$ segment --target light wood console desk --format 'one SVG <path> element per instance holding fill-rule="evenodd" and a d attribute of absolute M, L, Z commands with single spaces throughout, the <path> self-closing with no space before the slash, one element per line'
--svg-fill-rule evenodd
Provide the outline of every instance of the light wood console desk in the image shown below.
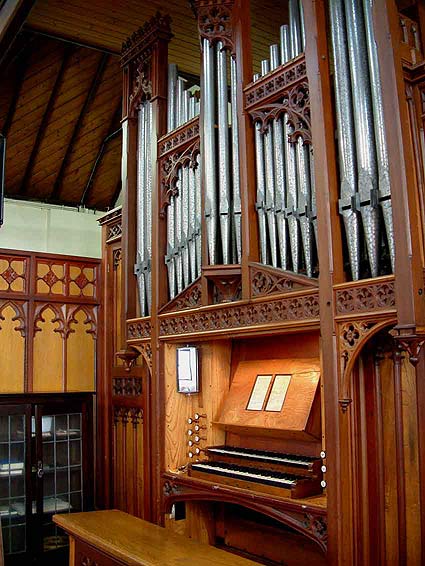
<path fill-rule="evenodd" d="M 210 546 L 196 542 L 185 537 L 174 534 L 166 529 L 116 510 L 111 510 L 59 515 L 54 516 L 54 522 L 70 535 L 70 566 L 190 566 L 195 564 L 199 566 L 259 566 L 256 563 Z"/>

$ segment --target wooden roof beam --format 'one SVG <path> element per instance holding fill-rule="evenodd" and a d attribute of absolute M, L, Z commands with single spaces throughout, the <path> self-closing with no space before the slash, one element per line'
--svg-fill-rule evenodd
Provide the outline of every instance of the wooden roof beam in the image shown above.
<path fill-rule="evenodd" d="M 25 171 L 20 188 L 20 193 L 24 195 L 27 191 L 29 182 L 34 165 L 35 160 L 38 154 L 41 142 L 44 138 L 46 131 L 53 109 L 56 98 L 60 88 L 62 86 L 64 75 L 68 65 L 70 57 L 75 50 L 73 46 L 68 45 L 64 50 L 63 58 L 55 80 L 55 82 L 48 101 L 40 124 L 38 129 L 37 134 Z"/>
<path fill-rule="evenodd" d="M 5 1 L 1 9 L 0 28 L 0 65 L 3 61 L 8 55 L 9 51 L 35 3 L 35 0 L 5 0 Z"/>
<path fill-rule="evenodd" d="M 1 133 L 7 138 L 15 113 L 17 104 L 23 84 L 30 54 L 30 52 L 24 48 L 20 53 L 18 57 L 16 72 L 12 95 L 4 124 L 1 129 Z"/>
<path fill-rule="evenodd" d="M 109 58 L 109 54 L 103 54 L 91 83 L 90 87 L 74 127 L 70 141 L 67 148 L 58 173 L 49 199 L 59 199 L 63 180 L 63 176 L 67 166 L 83 122 L 84 117 L 91 103 L 95 96 Z"/>
<path fill-rule="evenodd" d="M 114 137 L 121 132 L 121 126 L 117 127 L 117 122 L 119 122 L 122 110 L 122 101 L 120 97 L 119 102 L 113 114 L 113 116 L 108 129 L 108 133 L 101 143 L 87 182 L 82 194 L 80 201 L 80 205 L 83 206 L 87 201 L 92 188 L 97 170 L 100 165 L 108 143 Z"/>

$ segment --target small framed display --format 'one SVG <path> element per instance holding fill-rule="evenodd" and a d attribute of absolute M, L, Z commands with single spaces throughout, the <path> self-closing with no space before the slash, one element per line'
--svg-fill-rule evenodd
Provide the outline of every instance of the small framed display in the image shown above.
<path fill-rule="evenodd" d="M 194 394 L 199 392 L 199 349 L 193 346 L 187 346 L 183 347 L 178 347 L 176 351 L 177 381 L 177 392 L 185 394 Z"/>

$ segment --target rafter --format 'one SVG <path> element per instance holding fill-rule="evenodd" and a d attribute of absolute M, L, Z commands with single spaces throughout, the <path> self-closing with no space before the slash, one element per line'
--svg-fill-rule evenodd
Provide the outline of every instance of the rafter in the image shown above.
<path fill-rule="evenodd" d="M 17 104 L 23 84 L 30 55 L 30 51 L 24 47 L 19 53 L 17 61 L 17 65 L 12 95 L 7 113 L 6 118 L 0 132 L 7 138 L 14 117 Z M 27 42 L 26 47 L 29 46 Z"/>
<path fill-rule="evenodd" d="M 28 188 L 28 184 L 34 165 L 34 163 L 39 151 L 40 145 L 44 138 L 50 119 L 58 92 L 63 83 L 63 78 L 69 62 L 70 58 L 75 50 L 73 46 L 69 45 L 64 48 L 64 53 L 61 64 L 56 77 L 55 82 L 48 101 L 41 121 L 38 129 L 36 138 L 27 164 L 20 188 L 20 193 L 25 194 Z"/>
<path fill-rule="evenodd" d="M 50 196 L 50 199 L 56 200 L 60 197 L 60 193 L 63 180 L 63 176 L 67 166 L 74 147 L 74 145 L 80 131 L 84 118 L 89 107 L 96 94 L 99 85 L 109 58 L 109 54 L 103 54 L 92 81 L 83 105 L 74 126 L 74 129 L 67 148 L 54 184 L 53 190 Z"/>
<path fill-rule="evenodd" d="M 88 180 L 82 194 L 80 201 L 80 205 L 85 205 L 93 186 L 93 184 L 97 170 L 101 163 L 105 151 L 109 141 L 121 132 L 121 126 L 117 129 L 117 121 L 119 124 L 121 113 L 122 103 L 121 98 L 113 114 L 113 116 L 108 129 L 108 133 L 101 143 L 89 175 Z"/>
<path fill-rule="evenodd" d="M 1 9 L 2 16 L 0 19 L 0 65 L 8 55 L 8 54 L 14 43 L 16 38 L 36 1 L 34 0 L 6 0 Z"/>

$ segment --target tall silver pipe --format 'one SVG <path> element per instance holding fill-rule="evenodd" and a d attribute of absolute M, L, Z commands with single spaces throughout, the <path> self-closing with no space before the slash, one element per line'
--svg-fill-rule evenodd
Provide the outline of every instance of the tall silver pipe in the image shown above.
<path fill-rule="evenodd" d="M 184 102 L 183 104 L 184 82 L 185 84 L 184 78 L 178 77 L 177 81 L 176 98 L 176 123 L 175 127 L 179 127 L 183 122 Z"/>
<path fill-rule="evenodd" d="M 373 206 L 373 195 L 377 190 L 377 169 L 373 122 L 373 116 L 368 68 L 367 48 L 364 27 L 364 21 L 361 0 L 345 0 L 345 9 L 348 43 L 351 78 L 353 106 L 355 118 L 354 125 L 356 145 L 358 176 L 358 187 L 362 220 L 368 254 L 371 273 L 373 277 L 378 276 L 379 248 L 379 212 L 377 204 Z"/>
<path fill-rule="evenodd" d="M 301 47 L 301 51 L 304 53 L 305 49 L 306 40 L 305 31 L 304 10 L 303 9 L 302 0 L 298 0 L 299 4 L 299 8 L 300 30 Z"/>
<path fill-rule="evenodd" d="M 353 280 L 358 280 L 360 275 L 360 226 L 356 203 L 357 185 L 357 175 L 353 110 L 351 92 L 350 71 L 348 58 L 344 11 L 342 0 L 330 0 L 330 9 L 331 32 L 334 66 L 335 70 L 334 75 L 337 125 L 338 129 L 338 143 L 340 178 L 340 212 L 343 218 L 348 247 L 350 263 Z"/>
<path fill-rule="evenodd" d="M 289 231 L 289 236 L 293 269 L 296 274 L 299 270 L 299 234 L 298 221 L 296 216 L 297 206 L 297 177 L 296 154 L 296 147 L 294 143 L 289 142 L 288 136 L 293 132 L 293 127 L 288 124 L 288 117 L 286 113 L 283 118 L 284 126 L 284 137 L 286 141 L 284 145 L 285 151 L 286 175 L 288 191 L 287 192 L 287 206 L 286 213 Z"/>
<path fill-rule="evenodd" d="M 281 268 L 287 270 L 287 257 L 288 253 L 287 244 L 287 222 L 285 213 L 286 205 L 286 195 L 287 189 L 286 185 L 284 141 L 282 120 L 279 118 L 274 121 L 273 134 L 275 178 L 275 208 L 280 260 Z"/>
<path fill-rule="evenodd" d="M 194 96 L 190 96 L 189 105 L 189 119 L 191 119 L 195 117 L 196 113 L 196 100 Z"/>
<path fill-rule="evenodd" d="M 289 0 L 289 26 L 290 30 L 291 52 L 291 58 L 293 58 L 300 54 L 302 50 L 301 43 L 301 35 L 300 22 L 299 5 L 298 0 Z"/>
<path fill-rule="evenodd" d="M 194 281 L 196 277 L 196 201 L 196 174 L 194 169 L 192 166 L 188 168 L 189 172 L 189 180 L 188 203 L 189 210 L 188 237 L 188 244 L 190 267 L 190 282 Z"/>
<path fill-rule="evenodd" d="M 298 137 L 296 148 L 297 160 L 298 182 L 297 209 L 301 231 L 301 235 L 303 246 L 305 261 L 307 276 L 312 277 L 313 266 L 312 263 L 312 226 L 310 220 L 309 213 L 311 208 L 310 187 L 310 180 L 309 161 L 308 148 L 304 146 L 302 138 Z"/>
<path fill-rule="evenodd" d="M 228 98 L 227 75 L 227 52 L 224 48 L 222 42 L 218 42 L 216 48 L 217 70 L 217 102 L 218 124 L 218 156 L 219 178 L 219 206 L 221 239 L 223 264 L 230 264 L 230 154 L 229 139 L 228 116 Z"/>
<path fill-rule="evenodd" d="M 311 198 L 311 219 L 313 226 L 315 238 L 316 246 L 316 250 L 317 248 L 318 235 L 317 230 L 317 216 L 316 193 L 315 173 L 314 168 L 315 167 L 314 160 L 314 151 L 312 146 L 310 145 L 309 149 L 310 171 L 310 176 Z"/>
<path fill-rule="evenodd" d="M 268 130 L 263 134 L 264 146 L 265 181 L 265 210 L 267 219 L 268 231 L 270 246 L 271 261 L 273 266 L 277 268 L 277 249 L 276 228 L 275 205 L 274 190 L 275 186 L 274 167 L 274 154 L 273 143 L 274 131 L 273 124 L 271 121 Z M 270 62 L 264 59 L 261 63 L 262 76 L 270 72 Z"/>
<path fill-rule="evenodd" d="M 176 293 L 175 266 L 175 213 L 174 196 L 172 196 L 170 200 L 170 204 L 167 208 L 167 254 L 165 260 L 167 266 L 169 287 L 169 298 L 172 299 L 175 297 Z"/>
<path fill-rule="evenodd" d="M 151 268 L 152 246 L 152 189 L 153 191 L 152 181 L 152 107 L 150 102 L 147 101 L 145 111 L 145 145 L 146 181 L 144 194 L 145 198 L 145 280 L 148 310 L 147 315 L 151 310 L 152 291 L 151 280 Z"/>
<path fill-rule="evenodd" d="M 201 227 L 202 223 L 201 216 L 201 161 L 199 153 L 197 159 L 197 165 L 195 169 L 195 240 L 196 264 L 196 275 L 198 278 L 201 274 L 202 262 L 202 232 Z"/>
<path fill-rule="evenodd" d="M 389 162 L 383 109 L 382 92 L 380 73 L 377 50 L 374 33 L 372 9 L 373 4 L 372 0 L 363 0 L 367 47 L 372 98 L 375 137 L 378 173 L 378 178 L 379 198 L 383 214 L 391 260 L 392 269 L 394 272 L 395 262 L 395 247 L 393 229 L 392 207 L 391 200 L 391 189 L 389 173 Z"/>
<path fill-rule="evenodd" d="M 168 98 L 167 111 L 168 109 L 167 118 L 167 131 L 170 132 L 175 129 L 176 125 L 176 97 L 177 75 L 177 65 L 173 64 L 169 64 L 168 69 Z"/>
<path fill-rule="evenodd" d="M 190 118 L 190 92 L 186 90 L 185 90 L 183 94 L 183 109 L 184 107 L 183 116 L 183 123 L 186 123 Z"/>
<path fill-rule="evenodd" d="M 187 164 L 182 167 L 182 228 L 181 245 L 182 251 L 183 273 L 184 287 L 188 286 L 190 282 L 189 247 L 188 249 L 189 227 L 189 165 Z"/>
<path fill-rule="evenodd" d="M 238 114 L 237 95 L 237 61 L 232 57 L 230 58 L 231 82 L 231 116 L 232 122 L 231 126 L 232 140 L 232 160 L 233 194 L 233 216 L 234 236 L 236 252 L 236 263 L 241 263 L 242 250 L 241 233 L 241 202 L 240 187 L 239 154 Z"/>
<path fill-rule="evenodd" d="M 263 137 L 260 131 L 261 125 L 258 121 L 255 125 L 255 141 L 256 163 L 257 195 L 256 207 L 258 215 L 259 227 L 260 255 L 261 263 L 267 264 L 267 233 L 265 209 L 265 189 L 266 185 L 265 176 L 265 165 L 263 141 Z"/>
<path fill-rule="evenodd" d="M 280 27 L 280 44 L 281 60 L 281 64 L 285 64 L 287 62 L 291 59 L 291 48 L 290 37 L 289 26 L 285 24 Z"/>
<path fill-rule="evenodd" d="M 216 243 L 217 237 L 217 166 L 215 144 L 215 91 L 214 68 L 214 48 L 210 46 L 208 40 L 204 38 L 203 43 L 203 85 L 204 89 L 201 95 L 203 99 L 203 145 L 205 170 L 204 174 L 205 182 L 205 212 L 207 233 L 208 243 L 209 264 L 217 264 L 217 248 Z"/>
<path fill-rule="evenodd" d="M 176 184 L 177 192 L 174 200 L 175 210 L 174 217 L 175 215 L 175 265 L 177 285 L 177 292 L 180 293 L 183 289 L 183 272 L 182 249 L 182 244 L 181 240 L 182 234 L 182 168 L 179 168 L 178 173 L 178 178 Z"/>
<path fill-rule="evenodd" d="M 138 132 L 137 155 L 137 255 L 135 269 L 135 273 L 137 277 L 140 311 L 141 316 L 145 316 L 146 310 L 145 274 L 143 270 L 144 264 L 144 224 L 145 218 L 144 199 L 145 173 L 144 144 L 145 142 L 144 119 L 145 108 L 142 104 L 138 112 Z M 123 121 L 123 156 L 127 157 L 127 121 Z"/>
<path fill-rule="evenodd" d="M 270 71 L 276 69 L 280 64 L 279 44 L 274 44 L 269 47 L 270 53 Z"/>

